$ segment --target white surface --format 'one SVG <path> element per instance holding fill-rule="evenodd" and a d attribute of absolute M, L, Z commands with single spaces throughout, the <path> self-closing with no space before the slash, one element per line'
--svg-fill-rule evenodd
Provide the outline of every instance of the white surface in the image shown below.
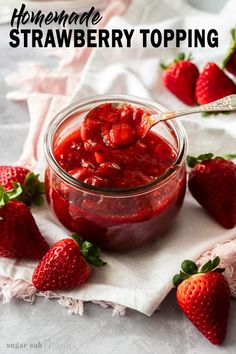
<path fill-rule="evenodd" d="M 18 352 L 39 353 L 45 351 L 49 353 L 127 353 L 131 351 L 135 353 L 191 353 L 223 353 L 233 354 L 236 350 L 235 330 L 236 320 L 236 302 L 232 300 L 232 307 L 227 338 L 222 347 L 213 347 L 188 323 L 179 310 L 174 299 L 173 293 L 163 303 L 160 310 L 150 318 L 144 316 L 132 311 L 128 312 L 127 317 L 121 318 L 117 317 L 111 318 L 111 310 L 104 310 L 92 305 L 86 305 L 87 313 L 83 318 L 67 315 L 65 311 L 54 302 L 38 301 L 37 305 L 31 306 L 22 302 L 1 306 L 0 345 L 0 354 L 15 353 L 17 349 L 9 349 L 6 344 L 26 343 L 29 347 L 31 343 L 42 342 L 42 349 L 18 349 Z M 27 129 L 27 114 L 23 107 L 9 103 L 5 99 L 6 86 L 1 85 L 1 96 L 0 105 L 1 109 L 0 120 L 0 163 L 15 161 L 19 154 Z M 1 79 L 14 68 L 16 62 L 26 59 L 26 55 L 30 58 L 38 57 L 39 53 L 35 51 L 18 51 L 6 49 L 1 53 L 0 74 Z M 10 125 L 14 122 L 21 125 L 22 135 L 11 133 Z"/>

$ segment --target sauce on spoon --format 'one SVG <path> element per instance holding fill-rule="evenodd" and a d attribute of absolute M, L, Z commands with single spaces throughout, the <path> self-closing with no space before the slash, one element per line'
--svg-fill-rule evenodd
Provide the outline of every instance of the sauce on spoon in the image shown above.
<path fill-rule="evenodd" d="M 128 147 L 134 144 L 144 136 L 149 128 L 150 124 L 148 119 L 150 115 L 148 112 L 138 107 L 128 104 L 121 104 L 119 105 L 110 103 L 106 103 L 92 109 L 85 117 L 81 127 L 81 137 L 84 142 L 84 146 L 86 151 L 111 150 L 117 150 Z"/>

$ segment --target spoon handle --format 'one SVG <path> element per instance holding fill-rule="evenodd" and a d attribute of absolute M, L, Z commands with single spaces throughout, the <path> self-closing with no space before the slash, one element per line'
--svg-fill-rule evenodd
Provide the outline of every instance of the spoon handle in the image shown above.
<path fill-rule="evenodd" d="M 192 114 L 194 113 L 207 112 L 227 111 L 236 110 L 236 94 L 232 95 L 230 95 L 220 99 L 204 105 L 197 106 L 193 108 L 186 109 L 181 111 L 165 112 L 161 114 L 156 117 L 156 122 L 161 121 L 162 121 L 174 118 L 181 116 Z"/>

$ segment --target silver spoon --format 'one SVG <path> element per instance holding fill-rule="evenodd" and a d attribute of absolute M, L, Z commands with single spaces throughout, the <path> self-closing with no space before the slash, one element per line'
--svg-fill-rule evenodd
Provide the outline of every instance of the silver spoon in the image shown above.
<path fill-rule="evenodd" d="M 214 112 L 229 111 L 236 110 L 236 94 L 232 95 L 230 95 L 220 99 L 204 105 L 197 106 L 193 108 L 186 109 L 178 111 L 165 112 L 151 115 L 149 116 L 147 115 L 145 127 L 146 128 L 143 134 L 143 136 L 155 125 L 161 121 L 164 121 L 175 118 L 191 114 L 205 112 Z"/>
<path fill-rule="evenodd" d="M 107 143 L 107 141 L 103 142 L 104 146 L 100 147 L 100 149 L 104 149 L 117 150 L 129 147 L 133 145 L 145 136 L 151 128 L 159 122 L 164 121 L 182 116 L 203 112 L 214 112 L 229 111 L 236 110 L 236 94 L 227 96 L 216 101 L 203 105 L 198 106 L 191 108 L 178 111 L 162 112 L 155 114 L 143 113 L 142 119 L 138 133 L 135 137 L 131 135 L 132 139 L 126 139 L 127 131 L 127 124 L 120 125 L 120 130 L 119 135 L 122 139 L 119 138 L 117 143 L 113 129 L 113 124 L 111 124 L 110 137 L 111 142 Z M 113 108 L 122 108 L 122 103 L 112 103 Z M 86 119 L 89 119 L 87 114 L 84 119 L 86 125 Z M 91 115 L 92 110 L 88 113 Z M 124 130 L 122 132 L 122 125 Z M 93 109 L 96 110 L 97 106 Z M 92 141 L 90 138 L 90 143 Z"/>

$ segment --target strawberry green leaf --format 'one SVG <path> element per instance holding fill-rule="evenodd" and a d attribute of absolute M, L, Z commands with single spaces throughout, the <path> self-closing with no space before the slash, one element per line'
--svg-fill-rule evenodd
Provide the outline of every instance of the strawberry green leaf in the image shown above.
<path fill-rule="evenodd" d="M 234 43 L 234 48 L 236 45 L 236 27 L 232 29 L 231 29 L 230 33 L 231 33 L 232 40 Z"/>
<path fill-rule="evenodd" d="M 212 159 L 214 156 L 214 154 L 210 153 L 206 153 L 208 154 L 202 154 L 197 157 L 198 161 L 203 161 Z"/>
<path fill-rule="evenodd" d="M 6 205 L 8 203 L 9 199 L 8 195 L 5 193 L 1 191 L 0 194 L 0 207 L 2 207 Z"/>
<path fill-rule="evenodd" d="M 163 63 L 160 63 L 160 65 L 161 69 L 165 70 L 168 69 L 168 66 Z"/>
<path fill-rule="evenodd" d="M 214 154 L 210 153 L 205 153 L 207 154 L 202 154 L 196 157 L 188 155 L 187 158 L 187 165 L 192 168 L 198 163 L 212 159 L 214 156 Z"/>
<path fill-rule="evenodd" d="M 44 194 L 45 192 L 45 183 L 43 182 L 39 182 L 37 186 L 37 192 L 41 194 Z"/>
<path fill-rule="evenodd" d="M 5 204 L 5 196 L 4 189 L 0 184 L 0 207 L 3 207 Z"/>
<path fill-rule="evenodd" d="M 185 53 L 181 52 L 180 52 L 177 57 L 176 56 L 175 63 L 176 63 L 180 61 L 183 61 L 185 58 Z"/>
<path fill-rule="evenodd" d="M 236 27 L 232 29 L 231 28 L 230 34 L 231 32 L 231 40 L 229 49 L 224 60 L 223 61 L 222 65 L 223 69 L 227 67 L 227 65 L 231 58 L 234 53 L 236 46 Z"/>
<path fill-rule="evenodd" d="M 226 270 L 224 268 L 217 268 L 213 270 L 216 272 L 222 273 Z"/>
<path fill-rule="evenodd" d="M 186 279 L 191 278 L 192 275 L 197 274 L 210 272 L 215 271 L 221 273 L 225 270 L 219 267 L 218 266 L 220 262 L 220 258 L 218 256 L 213 259 L 214 260 L 208 260 L 201 268 L 199 272 L 197 266 L 193 261 L 189 260 L 187 260 L 183 261 L 181 265 L 182 271 L 180 269 L 180 273 L 175 275 L 172 280 L 174 285 L 176 286 Z"/>
<path fill-rule="evenodd" d="M 192 168 L 193 168 L 198 162 L 197 158 L 196 158 L 192 156 L 188 155 L 187 158 L 187 165 Z"/>
<path fill-rule="evenodd" d="M 81 254 L 84 256 L 88 263 L 89 263 L 94 266 L 98 267 L 102 266 L 106 264 L 106 262 L 102 261 L 102 259 L 100 257 L 100 251 L 99 247 L 96 246 L 91 243 L 86 241 L 86 242 L 83 243 L 81 249 Z"/>
<path fill-rule="evenodd" d="M 27 205 L 29 205 L 34 204 L 40 206 L 44 203 L 44 199 L 42 196 L 45 192 L 45 190 L 44 183 L 39 181 L 39 175 L 32 172 L 29 172 L 26 177 L 23 186 L 23 192 L 21 197 L 19 199 Z"/>
<path fill-rule="evenodd" d="M 227 160 L 236 159 L 236 154 L 232 154 L 234 153 L 230 154 L 224 154 L 222 157 Z"/>
<path fill-rule="evenodd" d="M 102 258 L 97 257 L 93 257 L 87 256 L 86 259 L 88 263 L 96 267 L 100 267 L 105 265 L 108 264 L 101 259 Z"/>
<path fill-rule="evenodd" d="M 42 195 L 36 195 L 33 200 L 34 201 L 32 201 L 34 205 L 38 206 L 42 206 L 44 203 L 44 199 Z"/>
<path fill-rule="evenodd" d="M 22 188 L 20 184 L 20 183 L 13 182 L 13 187 L 11 190 L 5 191 L 4 190 L 4 189 L 1 185 L 0 188 L 0 207 L 4 207 L 10 200 L 17 200 L 22 194 Z"/>
<path fill-rule="evenodd" d="M 180 275 L 182 280 L 189 278 L 188 277 L 188 275 L 181 271 L 180 270 Z"/>
<path fill-rule="evenodd" d="M 201 268 L 200 271 L 201 273 L 205 273 L 209 272 L 213 269 L 213 265 L 211 260 L 210 260 L 204 264 Z"/>
<path fill-rule="evenodd" d="M 168 65 L 164 64 L 165 63 L 160 63 L 160 67 L 164 70 L 167 70 L 172 64 L 176 64 L 181 61 L 186 60 L 190 61 L 191 60 L 192 60 L 191 52 L 187 58 L 186 57 L 185 53 L 181 52 L 177 55 L 177 56 L 173 61 L 173 62 Z"/>
<path fill-rule="evenodd" d="M 174 285 L 174 286 L 178 286 L 182 281 L 183 280 L 180 275 L 181 274 L 177 274 L 173 277 L 172 281 Z"/>
<path fill-rule="evenodd" d="M 81 249 L 84 241 L 83 238 L 78 235 L 77 233 L 73 233 L 72 235 L 71 233 L 71 236 L 76 242 L 79 246 Z"/>
<path fill-rule="evenodd" d="M 220 257 L 218 256 L 214 258 L 212 262 L 213 269 L 217 267 L 220 263 Z"/>
<path fill-rule="evenodd" d="M 186 260 L 182 262 L 181 267 L 184 273 L 188 275 L 192 275 L 197 273 L 198 271 L 197 265 L 192 261 L 190 260 Z"/>
<path fill-rule="evenodd" d="M 82 252 L 84 256 L 96 257 L 100 255 L 100 251 L 98 247 L 87 241 L 84 241 L 81 246 L 81 252 Z"/>
<path fill-rule="evenodd" d="M 97 246 L 87 241 L 84 241 L 79 235 L 75 233 L 70 236 L 76 241 L 76 243 L 79 245 L 81 253 L 83 256 L 87 261 L 89 263 L 94 266 L 99 267 L 106 265 L 107 263 L 103 261 L 100 257 L 100 248 Z"/>
<path fill-rule="evenodd" d="M 20 196 L 22 195 L 22 187 L 20 183 L 13 182 L 13 189 L 12 189 L 8 191 L 6 191 L 6 193 L 8 196 L 10 200 L 15 200 Z"/>

